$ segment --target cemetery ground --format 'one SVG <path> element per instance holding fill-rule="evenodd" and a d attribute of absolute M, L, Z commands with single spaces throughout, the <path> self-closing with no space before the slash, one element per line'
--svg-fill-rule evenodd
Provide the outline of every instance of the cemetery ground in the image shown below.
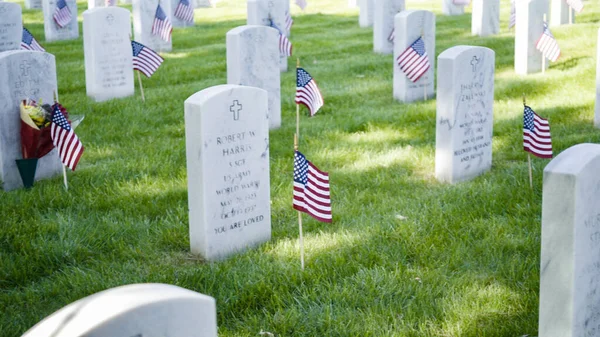
<path fill-rule="evenodd" d="M 220 262 L 206 263 L 189 253 L 187 183 L 183 102 L 192 94 L 207 87 L 226 83 L 225 33 L 245 23 L 245 1 L 226 0 L 213 9 L 196 9 L 196 27 L 173 31 L 173 52 L 163 54 L 165 62 L 151 79 L 143 79 L 146 101 L 142 102 L 136 85 L 136 96 L 97 103 L 86 97 L 82 39 L 49 43 L 44 41 L 41 11 L 24 10 L 24 24 L 56 58 L 60 100 L 72 114 L 86 115 L 77 132 L 87 148 L 75 173 L 69 173 L 69 191 L 64 190 L 61 177 L 36 182 L 33 189 L 0 193 L 0 336 L 18 336 L 46 316 L 77 299 L 119 285 L 150 282 L 175 284 L 216 298 L 219 336 L 257 336 L 262 330 L 278 336 L 537 336 L 538 321 L 542 170 L 549 161 L 533 158 L 533 191 L 529 187 L 526 153 L 522 150 L 522 93 L 535 111 L 550 120 L 555 155 L 577 143 L 600 143 L 600 130 L 593 128 L 597 28 L 600 15 L 598 2 L 586 1 L 584 12 L 576 18 L 577 24 L 551 28 L 563 53 L 547 72 L 524 77 L 513 74 L 513 32 L 507 30 L 509 2 L 502 0 L 500 35 L 483 38 L 470 36 L 470 6 L 464 16 L 441 16 L 441 1 L 407 2 L 406 9 L 432 9 L 437 15 L 437 55 L 451 46 L 465 44 L 489 47 L 496 52 L 492 170 L 470 181 L 452 185 L 437 182 L 434 176 L 436 100 L 403 105 L 392 100 L 392 56 L 372 53 L 372 28 L 358 28 L 357 9 L 347 9 L 345 0 L 312 0 L 304 13 L 292 4 L 294 56 L 289 60 L 290 71 L 281 74 L 282 128 L 270 132 L 272 223 L 273 238 L 268 243 Z M 301 117 L 300 150 L 321 169 L 331 173 L 333 224 L 325 224 L 304 216 L 306 270 L 300 271 L 297 214 L 291 207 L 295 78 L 293 68 L 297 56 L 321 88 L 326 104 L 314 118 Z M 79 1 L 79 23 L 87 2 Z"/>

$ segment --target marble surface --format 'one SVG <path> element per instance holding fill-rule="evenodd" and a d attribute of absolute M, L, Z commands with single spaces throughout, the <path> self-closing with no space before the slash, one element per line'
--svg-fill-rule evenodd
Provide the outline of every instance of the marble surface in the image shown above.
<path fill-rule="evenodd" d="M 42 9 L 42 0 L 25 0 L 24 4 L 26 9 Z"/>
<path fill-rule="evenodd" d="M 473 0 L 472 5 L 472 35 L 485 36 L 494 35 L 500 33 L 500 0 Z"/>
<path fill-rule="evenodd" d="M 596 71 L 596 90 L 595 109 L 595 113 L 594 124 L 596 128 L 600 128 L 600 56 L 599 58 L 600 52 L 600 28 L 598 31 L 597 43 L 596 66 L 597 64 Z"/>
<path fill-rule="evenodd" d="M 434 98 L 434 87 L 435 55 L 435 33 L 436 29 L 435 16 L 432 12 L 421 10 L 405 10 L 395 15 L 395 35 L 393 65 L 393 95 L 395 99 L 401 102 L 413 102 L 425 99 L 425 92 L 428 98 Z M 424 74 L 416 82 L 412 82 L 400 68 L 397 64 L 396 58 L 405 51 L 422 33 L 429 61 L 431 65 L 429 70 Z"/>
<path fill-rule="evenodd" d="M 89 296 L 72 303 L 57 311 L 40 322 L 25 333 L 22 337 L 72 337 L 77 336 L 114 337 L 118 336 L 129 337 L 162 337 L 166 336 L 189 337 L 217 337 L 216 301 L 212 297 L 173 285 L 148 283 L 126 285 L 106 290 Z"/>
<path fill-rule="evenodd" d="M 105 0 L 88 0 L 88 10 L 93 8 L 102 7 L 106 7 L 106 3 Z"/>
<path fill-rule="evenodd" d="M 374 0 L 358 0 L 359 14 L 359 26 L 364 28 L 373 26 L 374 20 Z"/>
<path fill-rule="evenodd" d="M 173 27 L 190 27 L 194 26 L 194 21 L 190 22 L 182 20 L 178 18 L 174 15 L 177 7 L 180 1 L 181 0 L 169 0 L 171 3 L 171 14 L 170 19 Z M 191 4 L 193 8 L 196 8 L 192 0 L 190 0 L 190 4 Z"/>
<path fill-rule="evenodd" d="M 600 177 L 600 144 L 578 144 L 562 152 L 547 165 L 544 170 L 542 208 L 540 276 L 539 336 L 550 337 L 567 337 L 598 336 L 600 332 Z"/>
<path fill-rule="evenodd" d="M 67 26 L 60 28 L 56 23 L 53 18 L 56 7 L 57 0 L 42 0 L 42 4 L 44 19 L 44 25 L 45 39 L 47 42 L 61 40 L 77 39 L 79 36 L 79 27 L 77 19 L 78 12 L 77 5 L 75 0 L 65 0 L 71 12 L 72 18 L 70 22 Z"/>
<path fill-rule="evenodd" d="M 167 52 L 172 50 L 172 39 L 168 42 L 163 40 L 160 36 L 152 34 L 152 27 L 159 2 L 167 17 L 171 18 L 171 1 L 150 0 L 132 0 L 133 21 L 134 33 L 134 40 L 158 52 Z"/>
<path fill-rule="evenodd" d="M 98 7 L 84 11 L 83 16 L 84 54 L 85 64 L 86 92 L 88 96 L 98 102 L 116 98 L 129 96 L 134 94 L 134 83 L 132 53 L 132 49 L 130 40 L 131 32 L 130 12 L 124 8 L 112 6 L 110 7 Z"/>
<path fill-rule="evenodd" d="M 255 25 L 248 25 L 235 28 L 229 31 L 226 36 L 227 58 L 227 83 L 261 88 L 268 92 L 268 109 L 269 129 L 279 128 L 281 124 L 280 73 L 278 66 L 279 58 L 279 51 L 278 47 L 279 35 L 277 30 L 270 27 Z"/>
<path fill-rule="evenodd" d="M 2 2 L 0 5 L 0 52 L 11 50 L 19 50 L 22 37 L 23 28 L 22 21 L 22 12 L 21 7 L 19 4 L 7 2 Z"/>
<path fill-rule="evenodd" d="M 483 47 L 461 45 L 450 48 L 442 52 L 438 57 L 438 74 L 445 74 L 437 77 L 436 149 L 435 162 L 435 174 L 438 181 L 453 183 L 469 180 L 483 173 L 491 168 L 492 158 L 493 114 L 495 54 L 493 50 Z"/>
<path fill-rule="evenodd" d="M 290 0 L 247 0 L 247 25 L 257 25 L 270 26 L 270 20 L 272 19 L 275 25 L 287 36 L 287 32 L 285 29 L 285 12 L 286 6 L 285 2 Z M 288 68 L 287 61 L 288 57 L 280 55 L 280 71 L 286 72 Z"/>
<path fill-rule="evenodd" d="M 384 54 L 393 54 L 394 44 L 388 40 L 390 34 L 394 28 L 394 16 L 405 9 L 405 0 L 374 0 L 374 10 L 373 33 L 373 47 L 374 52 Z"/>
<path fill-rule="evenodd" d="M 460 15 L 464 14 L 464 6 L 460 6 L 454 5 L 453 0 L 442 0 L 442 13 L 445 15 Z"/>
<path fill-rule="evenodd" d="M 190 242 L 192 253 L 199 254 L 208 261 L 218 260 L 269 240 L 271 236 L 269 153 L 269 133 L 267 116 L 268 106 L 267 92 L 259 88 L 229 84 L 211 87 L 194 94 L 185 101 L 185 119 Z"/>
<path fill-rule="evenodd" d="M 535 46 L 539 38 L 543 32 L 543 15 L 548 12 L 548 0 L 518 0 L 516 4 L 515 41 L 515 55 L 514 59 L 515 65 L 515 74 L 524 75 L 531 73 L 541 72 L 542 68 L 542 54 L 537 50 Z M 548 67 L 549 61 L 544 65 Z"/>
<path fill-rule="evenodd" d="M 557 26 L 567 24 L 569 24 L 569 11 L 571 11 L 572 18 L 572 22 L 575 23 L 575 16 L 576 12 L 567 4 L 565 0 L 550 0 L 549 26 Z"/>
<path fill-rule="evenodd" d="M 3 189 L 7 191 L 23 187 L 22 181 L 16 165 L 15 159 L 22 159 L 20 135 L 20 112 L 19 105 L 22 99 L 32 98 L 37 101 L 52 102 L 54 93 L 57 89 L 55 57 L 51 54 L 31 51 L 21 50 L 17 51 L 8 51 L 0 53 L 0 73 L 5 75 L 0 82 L 0 177 Z M 56 148 L 38 161 L 36 180 L 51 177 L 62 172 L 62 165 L 58 157 Z"/>

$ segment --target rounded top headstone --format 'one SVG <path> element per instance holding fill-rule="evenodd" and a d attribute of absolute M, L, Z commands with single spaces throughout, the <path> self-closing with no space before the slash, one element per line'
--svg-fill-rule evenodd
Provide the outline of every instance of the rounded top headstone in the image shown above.
<path fill-rule="evenodd" d="M 585 170 L 588 165 L 600 160 L 600 145 L 598 144 L 583 143 L 573 146 L 562 152 L 547 164 L 544 169 L 544 173 L 551 172 L 565 174 L 576 175 Z"/>

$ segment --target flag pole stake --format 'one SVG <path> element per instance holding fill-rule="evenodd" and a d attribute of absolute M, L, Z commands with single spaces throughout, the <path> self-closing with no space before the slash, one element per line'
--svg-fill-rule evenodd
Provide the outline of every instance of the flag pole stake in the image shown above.
<path fill-rule="evenodd" d="M 141 76 L 139 71 L 137 71 L 137 75 L 140 89 L 141 93 L 142 101 L 145 102 L 145 98 L 144 91 L 142 83 Z"/>
<path fill-rule="evenodd" d="M 531 153 L 528 153 L 528 167 L 529 175 L 530 189 L 533 189 L 532 174 Z M 524 92 L 523 94 L 523 102 L 524 108 L 526 105 L 526 98 Z"/>
<path fill-rule="evenodd" d="M 65 189 L 66 190 L 68 191 L 68 181 L 67 176 L 66 167 L 63 163 L 62 167 L 63 175 L 63 181 Z M 52 93 L 54 93 L 54 99 L 55 103 L 59 103 L 58 95 L 56 90 Z"/>
<path fill-rule="evenodd" d="M 299 211 L 297 211 L 298 215 L 299 233 L 300 258 L 301 264 L 301 270 L 304 271 L 304 249 L 303 238 L 302 217 L 302 213 Z M 298 137 L 296 133 L 294 136 L 294 151 L 298 151 Z"/>

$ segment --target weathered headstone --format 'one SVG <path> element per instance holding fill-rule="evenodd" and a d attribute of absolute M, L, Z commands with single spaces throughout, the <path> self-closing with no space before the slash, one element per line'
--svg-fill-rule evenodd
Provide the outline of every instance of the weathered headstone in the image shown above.
<path fill-rule="evenodd" d="M 550 337 L 567 337 L 598 336 L 600 332 L 600 174 L 600 144 L 580 144 L 569 148 L 561 153 L 545 167 L 543 185 L 540 278 L 539 336 Z"/>
<path fill-rule="evenodd" d="M 180 0 L 171 0 L 171 15 L 170 17 L 173 27 L 189 27 L 194 26 L 194 22 L 193 20 L 191 21 L 183 20 L 175 15 L 179 4 L 180 4 Z M 191 9 L 196 8 L 194 5 L 192 0 L 188 0 L 189 6 Z M 183 8 L 185 7 L 183 5 L 182 8 L 182 13 L 184 12 Z"/>
<path fill-rule="evenodd" d="M 99 7 L 83 12 L 83 25 L 84 45 L 86 88 L 87 95 L 97 101 L 102 101 L 110 99 L 129 96 L 134 94 L 134 83 L 132 63 L 132 50 L 130 38 L 131 28 L 130 13 L 126 8 L 114 7 Z"/>
<path fill-rule="evenodd" d="M 76 39 L 79 37 L 79 28 L 77 18 L 78 14 L 77 5 L 75 0 L 64 0 L 71 13 L 71 20 L 67 25 L 61 28 L 57 24 L 54 20 L 53 16 L 57 7 L 57 0 L 42 0 L 43 13 L 44 17 L 44 23 L 45 41 L 52 41 Z"/>
<path fill-rule="evenodd" d="M 596 90 L 595 111 L 595 118 L 594 123 L 596 128 L 600 128 L 600 28 L 598 31 L 597 46 L 596 63 L 597 61 L 596 76 Z"/>
<path fill-rule="evenodd" d="M 389 40 L 394 30 L 394 19 L 395 15 L 404 10 L 405 4 L 404 0 L 374 0 L 374 16 L 373 31 L 374 51 L 378 53 L 387 54 L 393 53 L 394 47 L 393 40 Z"/>
<path fill-rule="evenodd" d="M 3 184 L 3 189 L 7 191 L 23 187 L 22 181 L 15 160 L 22 159 L 20 135 L 20 101 L 30 98 L 43 103 L 52 103 L 54 94 L 57 89 L 56 68 L 54 56 L 48 53 L 19 50 L 17 51 L 8 51 L 0 53 L 0 74 L 3 74 L 0 83 L 0 179 Z M 36 180 L 47 178 L 62 172 L 62 165 L 58 157 L 56 148 L 38 161 Z"/>
<path fill-rule="evenodd" d="M 21 41 L 23 28 L 22 23 L 22 12 L 20 4 L 6 2 L 2 2 L 0 5 L 0 52 L 11 50 L 19 50 Z"/>
<path fill-rule="evenodd" d="M 285 27 L 285 9 L 286 7 L 284 2 L 289 0 L 247 0 L 247 25 L 257 25 L 270 26 L 271 21 L 285 34 L 287 34 Z M 287 56 L 280 55 L 280 69 L 283 73 L 288 70 L 287 61 Z"/>
<path fill-rule="evenodd" d="M 549 26 L 557 26 L 565 24 L 569 24 L 569 11 L 571 11 L 571 19 L 574 24 L 575 20 L 575 11 L 569 6 L 565 0 L 550 0 L 550 7 Z"/>
<path fill-rule="evenodd" d="M 473 0 L 472 15 L 472 35 L 485 36 L 498 34 L 500 30 L 500 0 Z"/>
<path fill-rule="evenodd" d="M 171 0 L 132 0 L 133 22 L 135 40 L 140 43 L 158 52 L 166 52 L 172 50 L 172 39 L 168 41 L 163 40 L 159 35 L 152 34 L 152 28 L 159 3 L 167 18 L 171 16 Z"/>
<path fill-rule="evenodd" d="M 40 0 L 25 0 L 25 8 L 28 9 L 42 9 L 42 1 Z"/>
<path fill-rule="evenodd" d="M 267 92 L 260 88 L 231 85 L 220 85 L 200 91 L 188 98 L 185 103 L 186 153 L 187 158 L 190 243 L 192 253 L 201 255 L 207 260 L 217 260 L 269 240 L 271 234 L 269 163 L 269 138 L 267 114 L 268 106 Z"/>
<path fill-rule="evenodd" d="M 359 14 L 359 26 L 364 28 L 365 27 L 369 27 L 373 26 L 374 18 L 374 0 L 358 0 Z"/>
<path fill-rule="evenodd" d="M 268 92 L 268 110 L 269 128 L 274 129 L 281 127 L 280 75 L 279 68 L 273 66 L 279 62 L 279 50 L 277 46 L 280 33 L 275 28 L 255 25 L 239 26 L 229 31 L 226 36 L 227 56 L 227 83 L 262 88 Z"/>
<path fill-rule="evenodd" d="M 445 15 L 460 15 L 464 14 L 464 6 L 460 5 L 456 5 L 453 0 L 442 0 L 442 13 Z"/>
<path fill-rule="evenodd" d="M 63 337 L 86 336 L 106 337 L 111 336 L 137 337 L 184 336 L 217 337 L 216 301 L 212 297 L 172 285 L 147 283 L 149 284 L 132 284 L 109 289 L 89 296 L 72 303 L 57 311 L 40 322 L 25 333 L 22 337 Z"/>
<path fill-rule="evenodd" d="M 442 52 L 438 58 L 438 74 L 444 74 L 437 77 L 437 98 L 435 176 L 440 181 L 453 183 L 471 179 L 490 169 L 492 162 L 492 142 L 495 54 L 493 50 L 484 47 L 468 46 L 463 45 L 450 48 Z"/>
<path fill-rule="evenodd" d="M 514 59 L 515 65 L 515 73 L 522 75 L 531 73 L 540 72 L 542 68 L 542 54 L 536 48 L 536 44 L 543 32 L 543 16 L 548 10 L 548 4 L 547 0 L 519 0 L 515 2 L 516 10 L 515 33 L 515 55 Z M 547 68 L 549 62 L 545 62 Z"/>
<path fill-rule="evenodd" d="M 394 98 L 402 102 L 411 102 L 425 99 L 425 92 L 428 98 L 432 98 L 434 93 L 435 50 L 435 15 L 431 12 L 423 10 L 405 10 L 395 15 L 395 33 L 393 75 L 393 92 Z M 397 63 L 397 58 L 401 54 L 414 42 L 422 36 L 425 46 L 425 51 L 429 59 L 430 67 L 428 71 L 419 78 L 416 82 L 412 82 L 400 68 Z"/>

